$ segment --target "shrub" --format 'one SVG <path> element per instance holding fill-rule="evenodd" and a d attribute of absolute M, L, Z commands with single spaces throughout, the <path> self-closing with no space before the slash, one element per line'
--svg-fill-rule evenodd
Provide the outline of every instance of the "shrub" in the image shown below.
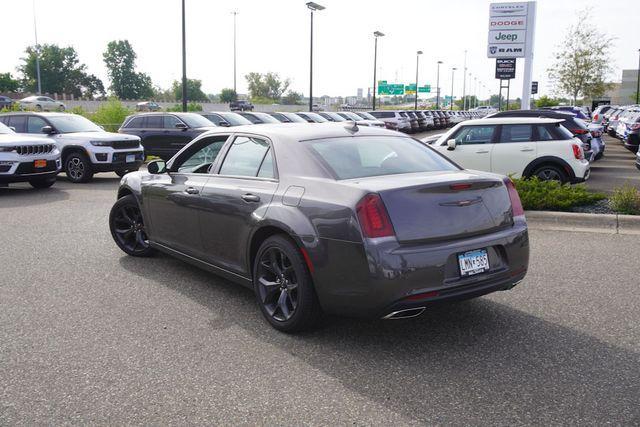
<path fill-rule="evenodd" d="M 640 215 L 640 193 L 638 189 L 626 183 L 623 187 L 615 189 L 613 194 L 610 198 L 609 203 L 611 208 L 615 211 L 622 214 Z"/>
<path fill-rule="evenodd" d="M 589 205 L 606 198 L 605 194 L 589 192 L 584 185 L 579 185 L 561 184 L 557 181 L 545 181 L 539 180 L 536 176 L 529 179 L 515 179 L 514 182 L 520 196 L 523 206 L 525 210 L 550 210 L 567 211 L 574 207 L 579 206 Z"/>
<path fill-rule="evenodd" d="M 90 119 L 91 118 L 90 116 L 82 106 L 76 106 L 67 112 L 74 114 L 80 115 Z"/>
<path fill-rule="evenodd" d="M 187 104 L 187 110 L 188 112 L 192 112 L 203 111 L 203 108 L 201 104 L 192 102 Z M 175 104 L 175 105 L 171 107 L 167 107 L 166 110 L 168 112 L 182 112 L 182 105 L 180 104 Z"/>
<path fill-rule="evenodd" d="M 103 126 L 105 130 L 115 132 L 121 125 L 126 117 L 132 113 L 132 111 L 115 98 L 111 98 L 107 103 L 101 105 L 96 112 L 92 114 L 89 118 L 97 124 Z"/>

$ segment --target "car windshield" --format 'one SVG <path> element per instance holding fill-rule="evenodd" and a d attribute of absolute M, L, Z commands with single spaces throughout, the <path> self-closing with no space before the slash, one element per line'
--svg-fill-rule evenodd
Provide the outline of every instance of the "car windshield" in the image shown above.
<path fill-rule="evenodd" d="M 301 117 L 294 113 L 280 113 L 292 122 L 299 123 L 307 123 L 307 121 Z"/>
<path fill-rule="evenodd" d="M 358 112 L 357 114 L 366 119 L 371 120 L 377 120 L 374 116 L 366 112 Z"/>
<path fill-rule="evenodd" d="M 306 115 L 315 121 L 321 123 L 328 122 L 328 120 L 320 115 L 316 113 L 310 112 L 305 112 L 305 116 Z"/>
<path fill-rule="evenodd" d="M 202 116 L 198 114 L 194 113 L 183 113 L 177 116 L 189 126 L 189 127 L 193 128 L 206 127 L 210 127 L 215 126 L 209 120 Z"/>
<path fill-rule="evenodd" d="M 15 132 L 8 127 L 2 123 L 0 121 L 0 134 L 11 134 Z"/>
<path fill-rule="evenodd" d="M 410 173 L 459 170 L 457 167 L 435 152 L 421 143 L 411 138 L 403 137 L 375 136 L 364 136 L 360 137 L 344 137 L 323 139 L 307 141 L 312 151 L 333 174 L 339 180 L 347 179 Z"/>
<path fill-rule="evenodd" d="M 235 113 L 230 113 L 224 112 L 218 114 L 233 126 L 248 125 L 252 125 L 251 121 L 240 115 Z"/>
<path fill-rule="evenodd" d="M 343 122 L 348 120 L 346 119 L 339 114 L 332 112 L 328 112 L 323 114 L 331 118 L 335 121 L 338 122 Z"/>
<path fill-rule="evenodd" d="M 78 115 L 68 114 L 67 115 L 51 116 L 47 117 L 58 133 L 90 132 L 103 132 L 104 130 L 94 123 L 84 117 Z"/>
<path fill-rule="evenodd" d="M 348 111 L 346 112 L 341 112 L 341 115 L 346 116 L 352 120 L 359 121 L 363 121 L 364 119 L 356 114 L 352 112 L 348 112 Z"/>

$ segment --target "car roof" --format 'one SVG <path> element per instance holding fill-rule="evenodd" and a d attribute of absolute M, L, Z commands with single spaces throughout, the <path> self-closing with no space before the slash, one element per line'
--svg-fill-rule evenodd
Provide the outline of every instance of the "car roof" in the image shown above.
<path fill-rule="evenodd" d="M 541 109 L 537 110 L 511 110 L 495 113 L 489 117 L 511 117 L 519 115 L 526 116 L 537 116 L 535 117 L 545 116 L 562 119 L 569 119 L 577 116 L 573 113 L 568 111 L 562 110 L 550 110 Z"/>
<path fill-rule="evenodd" d="M 48 117 L 52 117 L 69 116 L 74 115 L 72 116 L 76 116 L 78 115 L 73 113 L 55 112 L 40 112 L 26 111 L 22 111 L 20 112 L 13 112 L 3 113 L 3 116 L 22 115 L 30 115 Z"/>
<path fill-rule="evenodd" d="M 463 121 L 460 125 L 476 125 L 499 124 L 552 124 L 561 122 L 563 120 L 550 118 L 528 117 L 494 117 L 486 118 Z"/>
<path fill-rule="evenodd" d="M 270 139 L 297 141 L 340 137 L 363 136 L 394 136 L 410 138 L 410 137 L 396 132 L 380 128 L 365 126 L 357 126 L 358 130 L 354 132 L 354 121 L 335 123 L 336 122 L 317 123 L 275 123 L 261 124 L 260 126 L 250 125 L 246 125 L 236 126 L 232 128 L 217 128 L 207 132 L 207 135 L 234 133 L 254 134 L 257 136 L 264 136 Z"/>

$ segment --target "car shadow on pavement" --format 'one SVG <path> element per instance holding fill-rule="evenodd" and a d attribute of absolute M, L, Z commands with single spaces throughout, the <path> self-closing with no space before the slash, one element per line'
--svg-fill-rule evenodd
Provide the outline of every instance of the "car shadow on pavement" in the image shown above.
<path fill-rule="evenodd" d="M 131 273 L 176 291 L 211 311 L 213 319 L 209 326 L 213 329 L 240 327 L 259 340 L 276 347 L 340 382 L 345 387 L 404 417 L 407 421 L 434 424 L 491 424 L 493 420 L 502 420 L 502 424 L 548 424 L 573 423 L 602 424 L 609 421 L 625 424 L 640 422 L 640 355 L 629 350 L 611 345 L 578 330 L 546 321 L 521 310 L 484 298 L 435 307 L 414 319 L 391 321 L 330 318 L 318 330 L 298 335 L 288 335 L 273 330 L 262 318 L 251 291 L 184 263 L 162 255 L 151 259 L 120 258 L 120 265 Z"/>

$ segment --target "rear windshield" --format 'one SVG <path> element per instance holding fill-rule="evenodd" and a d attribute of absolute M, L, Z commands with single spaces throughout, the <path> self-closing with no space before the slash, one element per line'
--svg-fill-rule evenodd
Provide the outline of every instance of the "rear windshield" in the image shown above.
<path fill-rule="evenodd" d="M 212 123 L 207 119 L 200 115 L 195 113 L 183 113 L 177 116 L 189 126 L 189 127 L 193 128 L 204 127 L 212 127 Z"/>
<path fill-rule="evenodd" d="M 223 112 L 218 114 L 224 118 L 224 119 L 232 125 L 234 126 L 247 125 L 251 125 L 252 123 L 244 117 L 238 114 L 234 113 L 231 113 Z"/>
<path fill-rule="evenodd" d="M 410 173 L 459 170 L 457 167 L 435 152 L 418 141 L 406 137 L 380 136 L 363 136 L 361 137 L 342 137 L 307 141 L 312 151 L 338 180 L 347 179 Z"/>

